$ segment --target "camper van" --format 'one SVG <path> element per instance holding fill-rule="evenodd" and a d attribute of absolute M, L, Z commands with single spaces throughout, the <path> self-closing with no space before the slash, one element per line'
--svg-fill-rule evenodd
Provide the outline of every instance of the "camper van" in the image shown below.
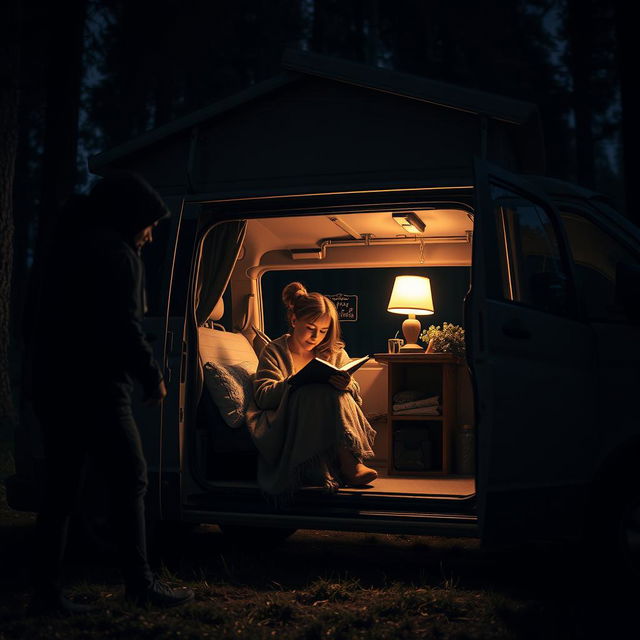
<path fill-rule="evenodd" d="M 634 398 L 640 383 L 640 231 L 615 211 L 603 196 L 563 182 L 541 177 L 543 150 L 536 106 L 385 70 L 293 51 L 284 58 L 285 74 L 93 158 L 91 168 L 98 175 L 113 167 L 137 170 L 162 194 L 173 213 L 145 252 L 148 295 L 147 331 L 164 368 L 168 394 L 160 408 L 135 407 L 149 469 L 148 512 L 158 520 L 216 524 L 225 529 L 256 528 L 284 537 L 297 529 L 311 529 L 476 537 L 489 544 L 536 539 L 574 540 L 595 533 L 625 554 L 637 553 L 640 506 L 640 403 Z M 280 294 L 284 285 L 295 279 L 335 300 L 349 356 L 373 356 L 354 375 L 361 387 L 364 411 L 377 433 L 371 462 L 379 477 L 368 487 L 342 487 L 335 493 L 304 485 L 289 504 L 276 507 L 264 498 L 256 482 L 258 455 L 245 424 L 232 429 L 223 417 L 244 407 L 222 405 L 206 363 L 255 370 L 262 346 L 287 330 Z M 434 315 L 420 317 L 423 329 L 446 322 L 464 327 L 465 347 L 462 353 L 414 351 L 389 352 L 389 339 L 400 337 L 403 317 L 387 311 L 394 282 L 397 275 L 424 275 L 431 283 Z M 439 400 L 434 411 L 402 413 L 393 404 L 408 389 Z M 16 461 L 38 457 L 36 431 L 24 426 Z M 7 484 L 10 504 L 20 507 L 26 466 Z"/>

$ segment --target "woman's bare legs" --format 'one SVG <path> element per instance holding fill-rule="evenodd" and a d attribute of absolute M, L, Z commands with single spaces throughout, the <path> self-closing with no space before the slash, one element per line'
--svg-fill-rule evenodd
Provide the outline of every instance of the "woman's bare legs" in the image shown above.
<path fill-rule="evenodd" d="M 339 463 L 342 474 L 349 485 L 356 486 L 362 486 L 372 483 L 377 477 L 377 472 L 373 469 L 366 466 L 362 463 L 357 461 L 349 449 L 342 445 L 338 450 L 338 455 Z"/>

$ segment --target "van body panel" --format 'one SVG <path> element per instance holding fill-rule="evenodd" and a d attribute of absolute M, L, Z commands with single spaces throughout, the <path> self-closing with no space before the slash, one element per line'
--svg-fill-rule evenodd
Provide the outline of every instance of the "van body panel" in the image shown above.
<path fill-rule="evenodd" d="M 491 489 L 484 497 L 484 524 L 481 537 L 483 544 L 489 546 L 515 543 L 530 540 L 560 540 L 576 541 L 581 538 L 585 524 L 585 514 L 589 507 L 590 487 L 588 483 L 573 485 L 557 485 L 541 487 L 507 487 L 503 489 Z"/>
<path fill-rule="evenodd" d="M 157 306 L 145 321 L 145 330 L 156 335 L 153 347 L 164 369 L 169 394 L 160 408 L 135 408 L 149 467 L 151 518 L 161 504 L 162 517 L 197 522 L 432 535 L 474 535 L 486 542 L 515 542 L 530 537 L 568 537 L 578 533 L 585 515 L 590 484 L 600 468 L 635 467 L 640 407 L 634 400 L 640 377 L 640 331 L 637 324 L 589 323 L 580 312 L 566 238 L 554 202 L 575 201 L 599 211 L 600 196 L 549 178 L 516 176 L 472 158 L 476 154 L 511 171 L 542 171 L 543 144 L 536 105 L 509 104 L 504 99 L 382 70 L 300 53 L 286 64 L 296 72 L 249 89 L 92 159 L 91 169 L 102 174 L 113 166 L 139 171 L 164 197 L 175 216 L 169 221 L 167 250 L 162 254 L 156 242 L 146 253 L 160 256 L 159 271 L 152 271 Z M 427 495 L 337 495 L 308 500 L 294 510 L 273 512 L 255 486 L 246 491 L 240 486 L 215 487 L 199 474 L 204 449 L 194 426 L 201 376 L 193 303 L 200 237 L 214 224 L 226 220 L 320 216 L 412 210 L 426 204 L 474 213 L 471 287 L 463 304 L 472 400 L 476 430 L 476 496 L 434 501 Z M 496 206 L 511 199 L 541 211 L 557 235 L 558 262 L 562 264 L 571 307 L 559 313 L 521 302 L 505 284 L 504 267 L 516 262 L 518 248 L 513 235 L 497 236 Z M 249 333 L 252 322 L 262 329 L 261 277 L 266 270 L 300 268 L 286 247 L 269 247 L 266 235 L 247 248 L 231 276 L 233 329 Z M 332 249 L 322 267 L 408 265 L 406 245 L 393 256 L 373 244 L 359 265 L 347 246 Z M 639 231 L 628 222 L 603 208 L 595 216 L 608 230 L 640 251 Z M 468 265 L 469 244 L 448 252 L 436 244 L 424 264 Z M 379 389 L 381 374 L 370 375 L 369 389 Z M 29 452 L 41 461 L 42 453 L 32 441 Z"/>
<path fill-rule="evenodd" d="M 369 512 L 363 511 L 354 516 L 296 515 L 282 515 L 248 512 L 192 510 L 184 510 L 184 521 L 198 523 L 245 525 L 251 527 L 273 527 L 321 530 L 351 531 L 375 533 L 460 537 L 478 537 L 477 519 L 470 515 L 440 514 L 421 514 L 397 512 Z"/>
<path fill-rule="evenodd" d="M 594 492 L 620 484 L 622 478 L 633 474 L 640 451 L 640 407 L 634 398 L 640 382 L 640 324 L 637 318 L 624 317 L 615 301 L 609 321 L 591 320 L 590 324 L 593 330 L 597 369 L 596 373 L 597 391 L 592 402 L 598 416 L 597 433 L 597 454 Z M 590 222 L 603 234 L 602 238 L 624 251 L 627 266 L 640 270 L 640 229 L 613 209 L 604 197 L 566 183 L 546 178 L 536 178 L 534 182 L 544 188 L 560 212 L 578 216 Z M 611 248 L 598 247 L 602 253 L 603 264 L 621 259 L 623 254 L 616 254 Z M 579 246 L 579 255 L 574 255 L 574 261 L 581 264 L 588 259 L 588 243 Z M 588 315 L 587 301 L 583 299 L 583 314 Z M 589 290 L 584 295 L 594 294 Z"/>
<path fill-rule="evenodd" d="M 637 468 L 637 461 L 640 454 L 640 405 L 637 394 L 640 387 L 640 326 L 631 324 L 616 324 L 594 323 L 595 339 L 598 362 L 598 405 L 600 409 L 600 417 L 598 426 L 599 440 L 599 465 L 605 465 L 611 456 L 622 460 L 620 453 L 624 452 L 624 458 L 634 457 L 633 468 Z M 628 459 L 624 465 L 630 465 Z"/>
<path fill-rule="evenodd" d="M 557 234 L 559 257 L 570 278 L 571 269 L 558 215 L 547 200 L 517 177 L 478 160 L 476 167 L 476 203 L 471 294 L 468 307 L 471 317 L 470 362 L 478 392 L 478 490 L 480 527 L 483 541 L 516 540 L 528 530 L 552 537 L 558 536 L 557 518 L 565 508 L 563 501 L 543 497 L 556 496 L 588 484 L 593 474 L 596 451 L 597 415 L 593 401 L 596 389 L 596 359 L 593 330 L 570 309 L 563 313 L 552 313 L 517 301 L 504 299 L 497 210 L 507 201 L 548 216 Z M 509 239 L 506 252 L 516 252 Z M 529 500 L 517 499 L 522 494 L 534 497 Z"/>
<path fill-rule="evenodd" d="M 163 367 L 167 389 L 167 397 L 163 400 L 161 450 L 162 467 L 160 477 L 161 510 L 163 519 L 177 520 L 181 518 L 181 495 L 183 475 L 183 465 L 189 454 L 185 450 L 185 386 L 187 359 L 185 332 L 185 321 L 192 266 L 194 262 L 195 241 L 200 205 L 182 202 L 175 222 L 174 241 L 168 261 L 170 274 L 166 307 L 166 327 L 163 358 Z"/>

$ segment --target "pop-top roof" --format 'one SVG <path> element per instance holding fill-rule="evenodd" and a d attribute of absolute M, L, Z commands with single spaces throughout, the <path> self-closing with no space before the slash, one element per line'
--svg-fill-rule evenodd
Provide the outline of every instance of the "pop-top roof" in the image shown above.
<path fill-rule="evenodd" d="M 391 70 L 296 50 L 289 50 L 284 53 L 282 65 L 284 73 L 159 127 L 91 158 L 89 164 L 91 170 L 99 173 L 101 169 L 147 147 L 239 107 L 305 77 L 313 76 L 357 86 L 476 115 L 516 125 L 530 124 L 539 129 L 539 115 L 535 104 Z"/>

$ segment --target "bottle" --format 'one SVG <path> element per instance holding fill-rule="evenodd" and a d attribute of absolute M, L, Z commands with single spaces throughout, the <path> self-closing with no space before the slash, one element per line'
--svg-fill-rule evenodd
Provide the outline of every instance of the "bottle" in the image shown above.
<path fill-rule="evenodd" d="M 473 426 L 469 424 L 464 424 L 457 430 L 456 437 L 456 470 L 459 475 L 473 475 L 475 472 L 475 434 Z"/>

